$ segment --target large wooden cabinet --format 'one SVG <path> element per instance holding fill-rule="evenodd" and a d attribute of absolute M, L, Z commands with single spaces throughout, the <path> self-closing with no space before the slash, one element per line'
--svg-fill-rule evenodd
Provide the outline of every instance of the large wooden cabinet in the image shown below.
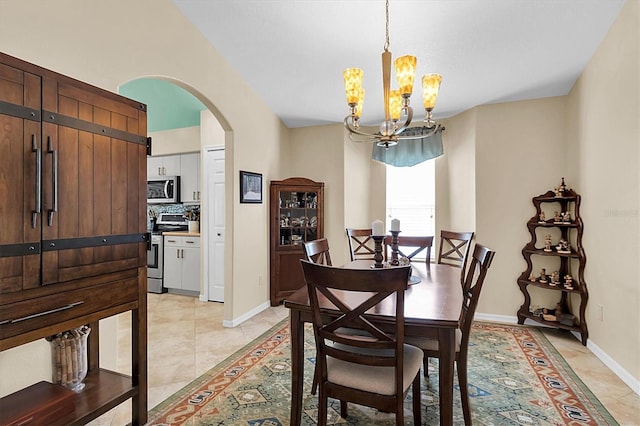
<path fill-rule="evenodd" d="M 280 304 L 286 297 L 305 285 L 299 260 L 304 257 L 303 248 L 303 242 L 323 238 L 324 183 L 300 177 L 294 177 L 279 181 L 271 181 L 270 190 L 270 301 L 273 306 Z"/>
<path fill-rule="evenodd" d="M 580 333 L 582 344 L 587 346 L 588 330 L 585 315 L 588 298 L 588 291 L 584 276 L 586 257 L 582 244 L 583 224 L 580 214 L 581 196 L 571 189 L 566 189 L 563 178 L 562 185 L 555 191 L 549 191 L 532 199 L 536 212 L 534 216 L 528 220 L 527 225 L 531 239 L 522 250 L 522 254 L 527 264 L 527 268 L 516 281 L 524 296 L 524 302 L 517 313 L 519 323 L 523 324 L 527 318 L 545 325 Z M 559 300 L 555 307 L 533 309 L 531 287 L 541 289 L 547 292 L 554 292 L 559 295 Z M 574 296 L 576 307 L 572 306 L 572 294 Z"/>
<path fill-rule="evenodd" d="M 89 369 L 84 390 L 75 395 L 75 411 L 60 420 L 60 424 L 84 424 L 130 398 L 134 399 L 132 424 L 145 424 L 147 416 L 146 307 L 146 253 L 148 241 L 146 214 L 146 106 L 142 104 L 0 53 L 0 350 L 4 350 L 86 324 L 92 327 L 89 342 Z M 132 311 L 132 377 L 99 368 L 99 320 L 127 311 Z"/>

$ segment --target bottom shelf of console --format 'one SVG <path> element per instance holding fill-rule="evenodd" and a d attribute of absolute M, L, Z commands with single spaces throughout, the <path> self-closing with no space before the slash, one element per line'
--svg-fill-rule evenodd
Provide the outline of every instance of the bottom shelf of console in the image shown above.
<path fill-rule="evenodd" d="M 77 393 L 57 385 L 52 385 L 44 381 L 33 385 L 0 399 L 0 425 L 9 424 L 13 425 L 32 424 L 83 425 L 105 413 L 130 398 L 138 394 L 138 389 L 132 385 L 132 377 L 102 369 L 89 373 L 83 382 L 85 386 L 83 390 Z"/>
<path fill-rule="evenodd" d="M 138 388 L 133 386 L 131 377 L 126 375 L 102 369 L 96 371 L 90 372 L 84 381 L 85 385 L 84 389 L 76 395 L 75 408 L 75 412 L 70 414 L 67 418 L 60 419 L 62 424 L 82 425 L 95 418 L 105 413 L 138 393 Z"/>

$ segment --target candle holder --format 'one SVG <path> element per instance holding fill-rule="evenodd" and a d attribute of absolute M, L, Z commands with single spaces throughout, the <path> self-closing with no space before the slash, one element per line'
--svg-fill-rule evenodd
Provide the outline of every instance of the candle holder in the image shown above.
<path fill-rule="evenodd" d="M 390 264 L 394 266 L 398 266 L 399 265 L 398 254 L 399 253 L 398 248 L 398 235 L 401 231 L 392 231 L 394 230 L 390 231 L 392 235 L 391 246 L 391 259 Z"/>
<path fill-rule="evenodd" d="M 384 235 L 371 235 L 374 240 L 374 268 L 384 268 L 383 260 L 382 247 L 382 243 L 385 237 Z"/>

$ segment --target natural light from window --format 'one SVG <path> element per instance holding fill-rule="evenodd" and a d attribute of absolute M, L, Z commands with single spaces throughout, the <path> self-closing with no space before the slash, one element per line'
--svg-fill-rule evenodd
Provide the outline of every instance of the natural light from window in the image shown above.
<path fill-rule="evenodd" d="M 386 165 L 386 200 L 387 204 L 386 229 L 390 229 L 391 219 L 396 218 L 400 220 L 400 235 L 413 236 L 430 236 L 435 235 L 435 160 L 429 160 L 411 167 L 397 167 Z"/>

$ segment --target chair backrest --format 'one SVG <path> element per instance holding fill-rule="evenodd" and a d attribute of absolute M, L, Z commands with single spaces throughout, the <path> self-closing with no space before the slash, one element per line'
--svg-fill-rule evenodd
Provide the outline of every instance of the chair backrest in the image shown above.
<path fill-rule="evenodd" d="M 480 294 L 487 271 L 491 264 L 496 252 L 480 244 L 476 244 L 474 248 L 473 253 L 468 262 L 469 265 L 464 279 L 463 288 L 463 303 L 460 320 L 462 335 L 461 347 L 467 347 L 470 329 L 478 303 Z"/>
<path fill-rule="evenodd" d="M 438 250 L 438 256 L 437 263 L 447 264 L 463 268 L 464 271 L 466 264 L 466 260 L 474 234 L 474 232 L 458 232 L 442 230 L 440 236 L 440 242 Z"/>
<path fill-rule="evenodd" d="M 331 266 L 332 264 L 329 248 L 328 241 L 325 237 L 321 239 L 313 240 L 304 243 L 304 249 L 305 259 L 313 263 L 323 264 Z"/>
<path fill-rule="evenodd" d="M 403 256 L 411 260 L 418 254 L 424 252 L 426 265 L 430 264 L 431 250 L 433 243 L 433 236 L 398 236 L 398 251 L 399 256 Z M 387 236 L 384 240 L 385 247 L 384 252 L 386 261 L 390 260 L 392 245 L 392 236 Z"/>
<path fill-rule="evenodd" d="M 372 232 L 371 228 L 364 229 L 346 228 L 349 245 L 351 260 L 374 260 L 375 250 L 375 242 L 371 236 Z"/>
<path fill-rule="evenodd" d="M 317 352 L 316 361 L 319 365 L 320 381 L 327 381 L 326 357 L 330 357 L 358 364 L 396 367 L 396 395 L 402 395 L 402 369 L 404 334 L 404 299 L 411 266 L 374 269 L 356 269 L 340 268 L 311 263 L 305 260 L 300 260 L 308 290 Z M 387 298 L 395 298 L 395 333 L 388 334 L 367 320 L 365 313 L 379 304 L 393 302 Z M 335 315 L 326 315 L 320 310 L 332 305 L 340 312 Z M 357 334 L 341 333 L 345 329 L 359 329 Z"/>

